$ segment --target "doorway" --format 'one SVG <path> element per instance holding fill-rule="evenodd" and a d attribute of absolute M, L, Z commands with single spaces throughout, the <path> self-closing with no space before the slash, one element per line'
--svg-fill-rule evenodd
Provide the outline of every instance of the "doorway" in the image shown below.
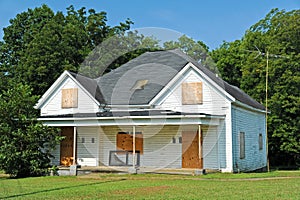
<path fill-rule="evenodd" d="M 202 134 L 200 134 L 200 138 L 198 131 L 183 131 L 182 134 L 182 168 L 188 168 L 203 169 L 202 147 L 203 138 L 202 140 Z"/>
<path fill-rule="evenodd" d="M 60 147 L 60 164 L 63 166 L 71 166 L 73 163 L 74 157 L 73 153 L 74 141 L 74 128 L 72 127 L 62 127 L 61 130 L 61 136 L 65 137 L 64 138 L 61 142 Z"/>

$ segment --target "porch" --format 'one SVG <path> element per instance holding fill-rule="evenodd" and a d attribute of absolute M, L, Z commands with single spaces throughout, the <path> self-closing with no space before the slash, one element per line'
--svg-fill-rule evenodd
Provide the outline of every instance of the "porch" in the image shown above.
<path fill-rule="evenodd" d="M 63 118 L 60 120 L 48 118 L 43 120 L 45 124 L 62 127 L 62 134 L 66 139 L 61 142 L 54 153 L 55 159 L 51 162 L 55 165 L 63 165 L 67 166 L 74 165 L 82 166 L 80 170 L 86 167 L 96 167 L 107 170 L 116 169 L 121 171 L 131 171 L 136 168 L 140 173 L 157 172 L 161 172 L 166 169 L 179 170 L 181 174 L 185 170 L 192 174 L 195 169 L 199 170 L 206 169 L 219 170 L 226 167 L 225 140 L 225 124 L 223 116 L 199 115 L 190 115 L 186 116 L 180 115 L 164 116 L 155 117 L 151 116 L 121 117 L 98 117 L 97 119 L 77 118 Z"/>

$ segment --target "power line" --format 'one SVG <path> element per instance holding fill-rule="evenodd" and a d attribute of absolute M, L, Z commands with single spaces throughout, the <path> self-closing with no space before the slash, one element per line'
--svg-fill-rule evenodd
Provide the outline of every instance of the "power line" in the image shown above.
<path fill-rule="evenodd" d="M 267 169 L 268 173 L 270 171 L 268 147 L 268 127 L 267 123 L 268 117 L 268 75 L 269 61 L 269 57 L 280 58 L 290 58 L 287 56 L 278 55 L 274 54 L 270 54 L 268 50 L 266 53 L 265 53 L 261 51 L 258 47 L 254 45 L 254 46 L 257 50 L 256 51 L 246 50 L 245 51 L 253 53 L 257 53 L 257 55 L 254 59 L 258 58 L 260 56 L 266 56 L 266 70 L 265 87 L 265 119 L 266 139 L 266 146 L 267 164 Z"/>

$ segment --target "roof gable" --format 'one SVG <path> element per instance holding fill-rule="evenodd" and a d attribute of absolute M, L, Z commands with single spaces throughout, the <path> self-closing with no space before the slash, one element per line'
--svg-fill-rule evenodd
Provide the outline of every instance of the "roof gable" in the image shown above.
<path fill-rule="evenodd" d="M 248 95 L 238 88 L 229 84 L 218 77 L 212 72 L 210 70 L 194 60 L 181 51 L 177 49 L 175 50 L 149 52 L 145 53 L 121 66 L 115 70 L 96 79 L 92 79 L 81 75 L 66 71 L 61 75 L 42 97 L 39 101 L 36 107 L 39 108 L 46 100 L 50 94 L 66 76 L 70 77 L 83 88 L 90 97 L 94 99 L 97 104 L 107 104 L 113 106 L 129 106 L 134 105 L 138 106 L 145 105 L 150 106 L 154 99 L 161 93 L 169 89 L 165 86 L 172 84 L 172 80 L 181 75 L 182 71 L 188 66 L 193 68 L 203 75 L 207 80 L 227 96 L 233 102 L 237 101 L 248 106 L 250 106 L 257 109 L 264 110 L 264 106 L 253 99 Z M 139 81 L 143 83 L 142 87 L 135 87 Z"/>
<path fill-rule="evenodd" d="M 145 105 L 150 103 L 150 102 L 181 69 L 186 65 L 187 61 L 178 56 L 171 51 L 158 51 L 156 52 L 147 52 L 123 65 L 115 70 L 105 75 L 99 79 L 98 84 L 100 86 L 102 94 L 104 94 L 105 99 L 107 104 L 114 105 Z M 142 89 L 138 89 L 132 90 L 138 80 L 147 80 L 147 82 Z"/>
<path fill-rule="evenodd" d="M 257 109 L 264 110 L 264 106 L 256 101 L 237 87 L 231 85 L 215 75 L 214 73 L 176 48 L 175 50 L 147 52 L 123 65 L 115 70 L 99 78 L 98 84 L 100 87 L 106 103 L 112 105 L 148 105 L 166 86 L 188 63 L 190 63 L 204 74 L 211 83 L 216 85 L 223 90 L 232 101 L 236 100 L 247 105 Z M 138 80 L 147 80 L 147 84 L 141 90 L 131 90 Z"/>
<path fill-rule="evenodd" d="M 97 91 L 97 87 L 99 91 L 100 91 L 98 87 L 97 82 L 92 79 L 79 75 L 76 74 L 72 72 L 66 71 L 64 71 L 60 76 L 44 94 L 39 100 L 37 104 L 35 106 L 36 109 L 41 109 L 46 102 L 48 101 L 51 96 L 60 86 L 67 78 L 71 78 L 72 82 L 73 81 L 97 104 L 102 103 L 98 100 L 102 100 L 101 99 L 97 93 L 92 91 Z M 95 98 L 98 97 L 99 99 Z"/>

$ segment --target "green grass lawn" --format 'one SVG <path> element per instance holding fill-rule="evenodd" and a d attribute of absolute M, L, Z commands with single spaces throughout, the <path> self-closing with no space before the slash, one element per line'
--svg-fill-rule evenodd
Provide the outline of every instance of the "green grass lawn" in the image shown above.
<path fill-rule="evenodd" d="M 300 199 L 300 171 L 275 171 L 270 173 L 221 174 L 219 173 L 200 176 L 166 175 L 145 174 L 141 175 L 94 174 L 75 177 L 46 177 L 15 179 L 10 179 L 4 176 L 0 176 L 0 199 Z"/>

